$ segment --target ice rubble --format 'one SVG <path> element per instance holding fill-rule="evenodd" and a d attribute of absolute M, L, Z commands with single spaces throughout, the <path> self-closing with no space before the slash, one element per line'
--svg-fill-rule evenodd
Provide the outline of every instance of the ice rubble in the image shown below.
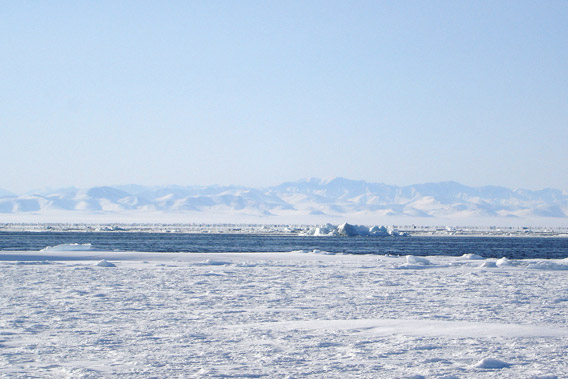
<path fill-rule="evenodd" d="M 374 226 L 370 227 L 362 225 L 354 225 L 347 223 L 342 224 L 338 226 L 328 223 L 327 224 L 309 229 L 302 235 L 313 236 L 344 236 L 348 237 L 363 236 L 408 236 L 408 234 L 392 228 L 388 228 L 384 226 Z"/>

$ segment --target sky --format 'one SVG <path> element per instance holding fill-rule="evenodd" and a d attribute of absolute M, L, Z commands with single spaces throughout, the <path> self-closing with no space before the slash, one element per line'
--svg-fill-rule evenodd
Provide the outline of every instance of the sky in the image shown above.
<path fill-rule="evenodd" d="M 85 187 L 136 183 L 144 185 L 193 185 L 230 184 L 261 187 L 309 177 L 329 178 L 337 176 L 400 185 L 453 180 L 471 186 L 493 185 L 532 189 L 551 188 L 568 189 L 568 1 L 235 1 L 101 1 L 4 1 L 0 5 L 0 188 L 18 192 L 43 187 Z"/>

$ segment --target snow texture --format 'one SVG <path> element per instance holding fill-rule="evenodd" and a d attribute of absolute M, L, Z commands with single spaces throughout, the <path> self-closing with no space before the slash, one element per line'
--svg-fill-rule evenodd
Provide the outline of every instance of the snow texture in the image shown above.
<path fill-rule="evenodd" d="M 38 377 L 129 378 L 167 377 L 366 378 L 563 378 L 568 370 L 565 354 L 568 348 L 568 270 L 568 260 L 509 260 L 491 269 L 479 269 L 480 261 L 454 257 L 408 257 L 336 254 L 307 250 L 285 253 L 153 253 L 70 251 L 63 249 L 37 252 L 0 252 L 0 377 L 34 378 Z M 105 270 L 94 265 L 112 261 L 117 267 Z"/>

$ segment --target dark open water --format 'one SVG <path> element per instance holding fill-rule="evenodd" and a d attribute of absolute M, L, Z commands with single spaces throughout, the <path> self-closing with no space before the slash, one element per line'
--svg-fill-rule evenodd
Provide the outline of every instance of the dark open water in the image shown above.
<path fill-rule="evenodd" d="M 75 232 L 0 232 L 0 250 L 39 250 L 45 247 L 68 243 L 91 243 L 95 249 L 132 251 L 175 252 L 283 252 L 303 249 L 307 250 L 318 249 L 326 251 L 356 254 L 381 254 L 429 256 L 436 255 L 460 256 L 466 253 L 474 253 L 487 258 L 497 258 L 506 257 L 512 259 L 537 258 L 554 258 L 559 259 L 568 258 L 568 238 L 504 237 L 408 237 L 404 238 L 382 237 L 305 237 L 281 235 L 277 236 L 220 234 L 128 233 L 113 232 L 109 233 L 99 232 L 95 233 Z"/>

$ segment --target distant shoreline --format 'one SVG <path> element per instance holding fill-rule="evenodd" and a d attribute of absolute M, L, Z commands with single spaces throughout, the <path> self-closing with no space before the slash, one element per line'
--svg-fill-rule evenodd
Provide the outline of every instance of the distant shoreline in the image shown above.
<path fill-rule="evenodd" d="M 268 235 L 295 236 L 302 235 L 312 228 L 318 226 L 311 224 L 224 224 L 145 223 L 0 223 L 0 232 L 46 232 L 123 233 L 208 234 Z M 392 225 L 399 231 L 407 233 L 411 236 L 430 237 L 568 237 L 568 227 L 508 227 L 458 226 L 454 227 L 440 226 Z"/>

